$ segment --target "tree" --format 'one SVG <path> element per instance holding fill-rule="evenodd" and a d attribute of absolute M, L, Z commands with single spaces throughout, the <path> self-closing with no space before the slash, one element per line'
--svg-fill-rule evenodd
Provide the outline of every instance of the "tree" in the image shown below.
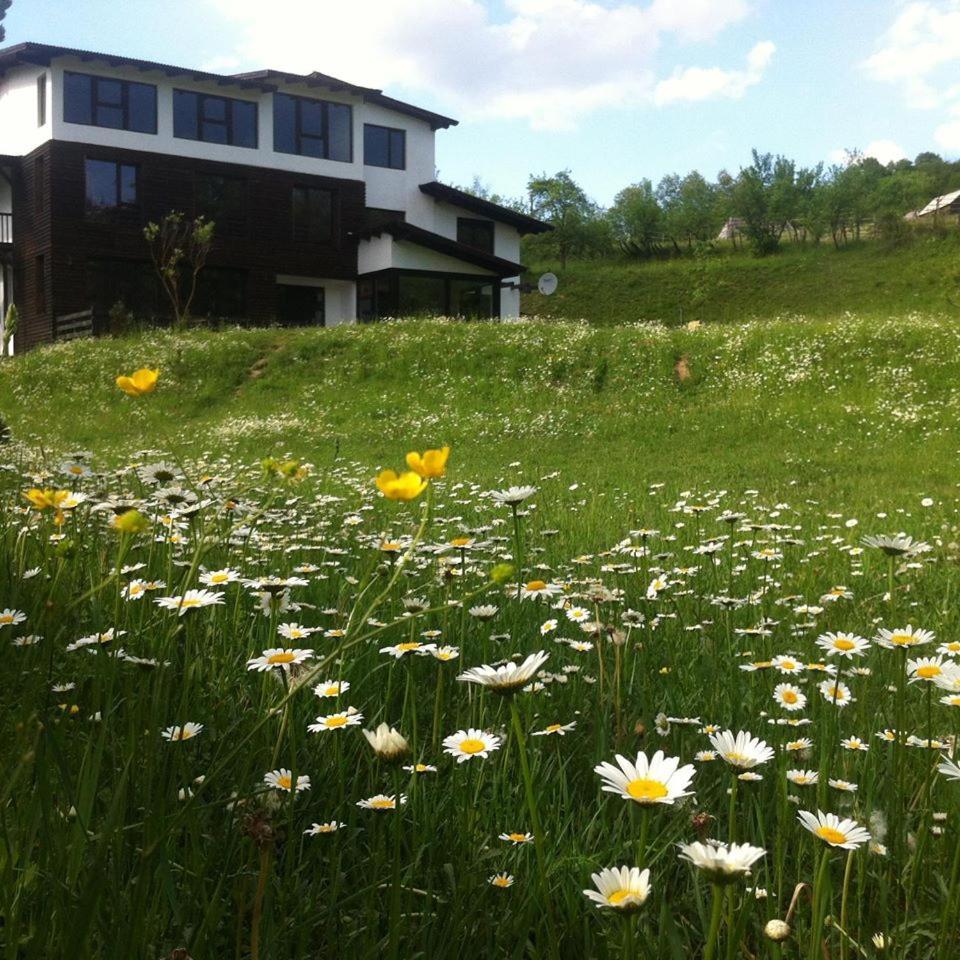
<path fill-rule="evenodd" d="M 751 165 L 741 170 L 733 190 L 733 211 L 744 220 L 745 231 L 757 255 L 763 256 L 778 251 L 783 225 L 774 220 L 775 211 L 772 207 L 774 196 L 774 182 L 777 175 L 776 162 L 772 154 L 760 154 L 755 148 L 752 152 L 753 161 Z"/>
<path fill-rule="evenodd" d="M 649 258 L 659 252 L 662 233 L 662 211 L 657 201 L 651 180 L 646 179 L 620 190 L 607 214 L 615 241 L 625 253 Z"/>
<path fill-rule="evenodd" d="M 175 327 L 180 328 L 190 320 L 190 309 L 196 293 L 199 276 L 206 262 L 213 240 L 215 224 L 200 217 L 190 221 L 180 211 L 171 211 L 162 218 L 160 223 L 150 222 L 144 229 L 144 236 L 149 246 L 151 257 L 165 292 L 173 309 Z"/>
<path fill-rule="evenodd" d="M 15 303 L 10 303 L 2 323 L 2 329 L 0 329 L 0 356 L 10 356 L 10 343 L 16 332 L 19 322 L 19 313 Z"/>
<path fill-rule="evenodd" d="M 595 253 L 598 243 L 603 237 L 602 231 L 598 228 L 597 221 L 601 219 L 598 207 L 588 198 L 583 190 L 573 179 L 569 170 L 563 170 L 551 177 L 542 174 L 538 177 L 530 176 L 527 187 L 531 215 L 551 223 L 553 230 L 536 238 L 538 247 L 554 252 L 559 256 L 561 268 L 565 268 L 568 258 L 575 254 Z"/>
<path fill-rule="evenodd" d="M 12 4 L 12 0 L 0 0 L 0 22 L 5 18 L 7 12 Z M 0 43 L 6 39 L 5 29 L 0 23 Z"/>

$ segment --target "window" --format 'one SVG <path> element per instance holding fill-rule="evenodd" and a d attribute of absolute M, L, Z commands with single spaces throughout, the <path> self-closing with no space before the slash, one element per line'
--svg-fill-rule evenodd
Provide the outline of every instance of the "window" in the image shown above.
<path fill-rule="evenodd" d="M 274 97 L 274 150 L 278 152 L 308 156 L 316 158 L 348 162 L 352 161 L 352 110 L 351 105 L 317 100 L 277 93 Z"/>
<path fill-rule="evenodd" d="M 242 269 L 205 266 L 199 275 L 196 296 L 190 311 L 196 316 L 211 319 L 220 319 L 241 320 L 246 318 L 247 310 L 246 295 L 247 271 Z"/>
<path fill-rule="evenodd" d="M 257 148 L 257 104 L 252 102 L 175 89 L 173 93 L 174 137 L 251 148 Z"/>
<path fill-rule="evenodd" d="M 85 165 L 85 175 L 86 179 L 85 194 L 87 212 L 94 215 L 108 211 L 135 207 L 137 203 L 137 166 L 123 162 L 87 158 Z"/>
<path fill-rule="evenodd" d="M 45 255 L 40 254 L 35 257 L 35 299 L 37 312 L 44 313 L 47 308 L 46 283 L 46 260 Z"/>
<path fill-rule="evenodd" d="M 401 170 L 405 169 L 405 131 L 372 124 L 364 124 L 364 164 Z"/>
<path fill-rule="evenodd" d="M 157 133 L 157 88 L 153 85 L 76 73 L 66 72 L 64 76 L 64 122 L 153 134 Z"/>
<path fill-rule="evenodd" d="M 400 274 L 398 278 L 398 316 L 442 315 L 446 313 L 446 282 L 444 277 L 412 274 Z"/>
<path fill-rule="evenodd" d="M 46 102 L 47 80 L 47 76 L 45 73 L 37 78 L 37 118 L 38 126 L 43 127 L 46 123 Z"/>
<path fill-rule="evenodd" d="M 292 191 L 292 210 L 293 238 L 298 241 L 317 242 L 329 241 L 333 238 L 334 196 L 332 191 L 324 189 L 308 187 L 294 187 Z"/>
<path fill-rule="evenodd" d="M 196 183 L 196 214 L 216 223 L 216 233 L 243 233 L 246 229 L 246 181 L 239 178 L 208 174 L 199 174 Z"/>
<path fill-rule="evenodd" d="M 457 242 L 492 255 L 494 251 L 494 223 L 490 221 L 470 218 L 458 218 L 457 225 Z"/>

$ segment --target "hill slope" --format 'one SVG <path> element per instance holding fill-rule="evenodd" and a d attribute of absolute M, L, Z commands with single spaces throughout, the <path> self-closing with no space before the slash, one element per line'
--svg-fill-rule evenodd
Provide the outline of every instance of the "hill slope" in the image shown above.
<path fill-rule="evenodd" d="M 659 262 L 571 262 L 564 271 L 555 263 L 532 264 L 531 275 L 553 269 L 561 280 L 556 294 L 548 298 L 535 293 L 524 295 L 522 308 L 527 315 L 590 319 L 592 323 L 607 324 L 655 320 L 674 325 L 694 319 L 725 322 L 801 314 L 809 318 L 826 318 L 850 311 L 881 316 L 916 310 L 943 312 L 960 318 L 960 233 L 940 239 L 922 238 L 902 247 L 890 248 L 873 241 L 835 251 L 829 243 L 817 247 L 792 245 L 776 256 L 758 259 L 747 254 L 720 254 Z"/>
<path fill-rule="evenodd" d="M 325 469 L 338 454 L 370 467 L 398 464 L 405 449 L 445 442 L 453 444 L 460 477 L 486 482 L 532 480 L 555 470 L 592 500 L 617 487 L 637 490 L 639 507 L 645 484 L 657 481 L 688 488 L 757 486 L 795 496 L 854 499 L 880 508 L 888 497 L 902 506 L 905 495 L 954 491 L 960 432 L 960 332 L 948 322 L 915 317 L 712 325 L 693 331 L 644 326 L 598 328 L 580 324 L 538 322 L 506 325 L 417 322 L 326 330 L 238 330 L 151 335 L 57 345 L 0 364 L 0 412 L 19 439 L 51 451 L 50 466 L 70 448 L 88 448 L 103 462 L 124 463 L 146 448 L 186 456 L 257 458 L 290 452 Z M 136 401 L 118 393 L 112 379 L 143 364 L 162 370 L 158 392 Z"/>

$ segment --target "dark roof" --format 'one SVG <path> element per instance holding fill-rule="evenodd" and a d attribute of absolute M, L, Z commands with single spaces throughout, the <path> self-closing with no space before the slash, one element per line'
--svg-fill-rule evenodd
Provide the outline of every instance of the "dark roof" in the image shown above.
<path fill-rule="evenodd" d="M 484 252 L 472 247 L 416 226 L 402 220 L 393 220 L 367 228 L 357 233 L 358 239 L 369 239 L 386 233 L 398 240 L 404 240 L 483 268 L 500 277 L 518 276 L 526 269 L 523 265 Z"/>
<path fill-rule="evenodd" d="M 470 194 L 451 186 L 436 181 L 420 184 L 420 190 L 428 195 L 470 211 L 513 226 L 522 234 L 533 234 L 546 232 L 553 229 L 550 224 Z"/>
<path fill-rule="evenodd" d="M 113 66 L 131 66 L 142 71 L 158 71 L 170 76 L 185 76 L 194 80 L 270 92 L 277 90 L 277 81 L 303 84 L 312 87 L 322 87 L 333 92 L 345 91 L 361 96 L 364 100 L 428 122 L 433 130 L 456 125 L 456 120 L 387 96 L 379 89 L 359 86 L 316 71 L 304 75 L 275 70 L 259 70 L 246 73 L 220 74 L 129 57 L 65 47 L 29 42 L 0 49 L 0 75 L 14 65 L 25 64 L 47 66 L 56 57 L 74 57 L 83 61 L 101 61 Z"/>

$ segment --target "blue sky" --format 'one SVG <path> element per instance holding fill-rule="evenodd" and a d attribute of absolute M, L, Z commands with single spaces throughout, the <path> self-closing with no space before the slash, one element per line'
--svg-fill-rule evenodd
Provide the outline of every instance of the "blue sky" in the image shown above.
<path fill-rule="evenodd" d="M 264 66 L 303 71 L 318 69 L 460 118 L 461 126 L 438 134 L 437 162 L 442 180 L 466 184 L 476 174 L 500 194 L 520 195 L 529 174 L 568 168 L 594 199 L 607 205 L 620 188 L 639 179 L 698 169 L 711 179 L 722 167 L 734 172 L 748 160 L 751 147 L 787 154 L 804 163 L 839 160 L 845 147 L 865 149 L 884 160 L 931 149 L 953 159 L 960 155 L 960 0 L 505 0 L 205 0 L 88 0 L 68 7 L 63 0 L 15 0 L 6 17 L 8 44 L 29 39 L 230 72 Z"/>

